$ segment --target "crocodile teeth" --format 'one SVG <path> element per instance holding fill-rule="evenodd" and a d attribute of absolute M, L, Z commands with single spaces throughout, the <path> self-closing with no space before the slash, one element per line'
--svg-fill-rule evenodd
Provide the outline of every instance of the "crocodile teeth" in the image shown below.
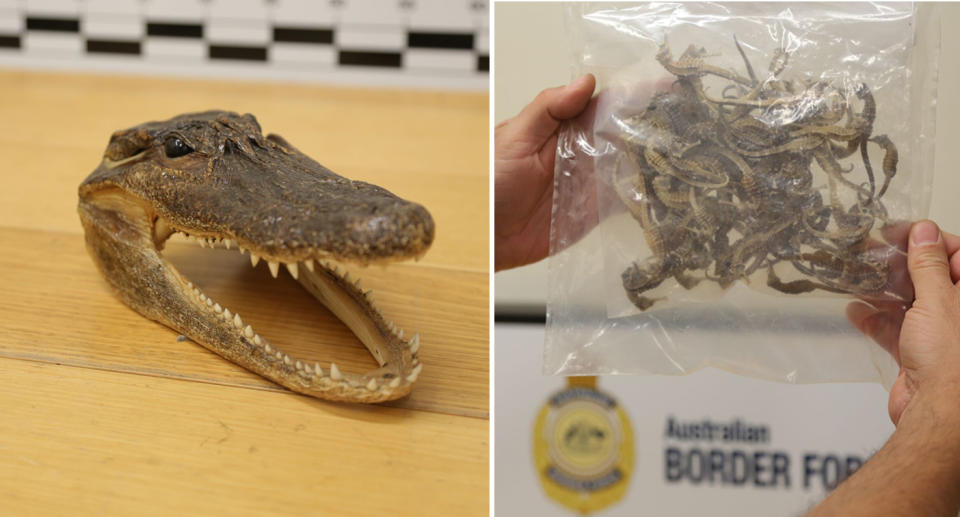
<path fill-rule="evenodd" d="M 293 278 L 296 279 L 298 278 L 298 267 L 297 263 L 285 263 L 286 267 Z"/>
<path fill-rule="evenodd" d="M 233 322 L 234 322 L 235 327 L 239 329 L 243 327 L 243 322 L 239 314 L 237 314 L 239 313 L 235 314 Z"/>
<path fill-rule="evenodd" d="M 222 312 L 223 309 L 222 308 L 218 302 L 217 304 L 215 304 L 213 308 L 214 308 L 215 312 L 219 313 L 218 314 Z"/>
<path fill-rule="evenodd" d="M 278 350 L 276 354 L 276 357 L 278 360 L 283 359 L 284 354 L 280 351 Z"/>
<path fill-rule="evenodd" d="M 207 297 L 206 302 L 207 306 L 211 307 L 213 306 L 213 302 L 212 299 L 208 298 Z"/>
<path fill-rule="evenodd" d="M 314 272 L 314 263 L 313 259 L 309 259 L 303 262 L 306 268 L 312 273 Z"/>
<path fill-rule="evenodd" d="M 271 353 L 272 349 L 272 347 L 267 343 L 268 344 L 264 344 L 264 349 L 267 354 Z M 257 337 L 259 337 L 258 335 Z"/>
<path fill-rule="evenodd" d="M 247 253 L 246 252 L 247 250 L 243 247 L 238 244 L 238 249 L 241 254 Z"/>
<path fill-rule="evenodd" d="M 254 343 L 259 346 L 264 344 L 262 340 L 258 334 L 255 334 L 253 338 Z M 268 352 L 269 352 L 269 350 L 265 350 Z"/>
<path fill-rule="evenodd" d="M 315 362 L 314 368 L 316 375 L 321 376 L 323 375 L 323 371 L 317 362 L 316 364 Z"/>
<path fill-rule="evenodd" d="M 407 381 L 412 383 L 413 382 L 417 379 L 422 369 L 422 364 L 418 364 L 411 372 L 406 378 Z"/>
<path fill-rule="evenodd" d="M 193 288 L 193 283 L 188 281 L 187 285 L 187 289 L 190 290 Z"/>
<path fill-rule="evenodd" d="M 362 291 L 361 281 L 362 280 L 358 278 L 355 283 L 356 288 L 361 291 Z"/>
<path fill-rule="evenodd" d="M 298 370 L 301 370 L 303 366 L 301 362 L 301 361 L 297 360 L 295 364 L 295 368 Z"/>
<path fill-rule="evenodd" d="M 273 261 L 268 261 L 268 263 L 269 269 L 273 278 L 277 278 L 279 269 L 279 262 Z"/>
<path fill-rule="evenodd" d="M 343 277 L 344 282 L 349 283 L 350 283 L 350 277 L 349 272 L 346 272 L 345 270 Z"/>
<path fill-rule="evenodd" d="M 223 316 L 227 321 L 232 320 L 233 316 L 231 312 L 227 309 L 225 308 L 223 312 Z"/>
<path fill-rule="evenodd" d="M 418 350 L 420 345 L 420 341 L 419 334 L 415 333 L 413 337 L 410 341 L 410 348 L 411 354 L 415 354 Z"/>
<path fill-rule="evenodd" d="M 231 249 L 233 242 L 231 239 L 224 239 L 223 242 L 226 249 Z"/>
<path fill-rule="evenodd" d="M 292 361 L 290 357 L 288 357 L 290 356 L 285 354 L 283 357 L 283 360 L 285 364 L 290 365 Z"/>
<path fill-rule="evenodd" d="M 377 388 L 377 384 L 376 379 L 370 379 L 369 383 L 366 386 L 367 389 L 371 391 L 375 391 Z"/>
<path fill-rule="evenodd" d="M 401 377 L 397 377 L 390 381 L 389 386 L 389 387 L 394 388 L 398 387 L 401 381 Z"/>
<path fill-rule="evenodd" d="M 243 331 L 243 335 L 249 339 L 252 339 L 254 335 L 251 325 L 247 325 L 244 329 Z"/>
<path fill-rule="evenodd" d="M 398 339 L 401 339 L 402 341 L 404 331 L 402 330 L 404 329 L 399 329 L 399 331 L 397 334 Z"/>
<path fill-rule="evenodd" d="M 251 252 L 250 255 L 250 259 L 252 267 L 256 267 L 256 266 L 260 259 L 259 257 Z"/>
<path fill-rule="evenodd" d="M 331 363 L 330 371 L 330 375 L 331 379 L 335 380 L 339 380 L 342 379 L 342 375 L 338 367 L 337 367 L 335 363 Z"/>

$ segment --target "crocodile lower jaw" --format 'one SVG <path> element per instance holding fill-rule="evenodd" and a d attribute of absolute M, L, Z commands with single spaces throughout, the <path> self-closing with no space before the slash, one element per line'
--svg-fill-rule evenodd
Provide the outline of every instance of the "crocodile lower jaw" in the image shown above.
<path fill-rule="evenodd" d="M 393 322 L 386 319 L 377 308 L 372 291 L 362 289 L 360 278 L 354 279 L 334 263 L 323 259 L 310 259 L 294 262 L 285 262 L 259 256 L 238 246 L 230 239 L 194 237 L 171 226 L 164 236 L 159 236 L 158 249 L 173 234 L 178 233 L 203 247 L 235 249 L 242 254 L 248 254 L 253 267 L 264 261 L 274 279 L 280 274 L 281 266 L 348 327 L 368 349 L 381 367 L 361 374 L 341 371 L 335 363 L 321 364 L 291 356 L 262 336 L 238 314 L 209 297 L 196 285 L 177 272 L 187 297 L 209 318 L 209 323 L 232 332 L 246 348 L 254 367 L 239 361 L 234 361 L 292 390 L 327 399 L 366 402 L 374 402 L 396 399 L 408 393 L 423 367 L 417 355 L 420 343 L 419 334 L 407 334 Z M 216 351 L 216 343 L 199 343 Z M 168 261 L 167 268 L 177 271 Z"/>

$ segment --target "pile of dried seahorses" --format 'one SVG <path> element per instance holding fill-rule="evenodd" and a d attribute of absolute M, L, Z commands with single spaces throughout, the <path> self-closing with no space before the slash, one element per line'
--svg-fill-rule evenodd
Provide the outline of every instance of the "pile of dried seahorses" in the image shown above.
<path fill-rule="evenodd" d="M 871 252 L 870 231 L 886 223 L 886 212 L 880 200 L 896 172 L 898 156 L 896 146 L 884 135 L 871 136 L 877 104 L 865 83 L 849 91 L 824 81 L 798 81 L 778 79 L 788 62 L 787 52 L 776 52 L 766 79 L 759 80 L 737 41 L 748 76 L 704 63 L 705 51 L 691 46 L 675 61 L 665 42 L 656 58 L 677 79 L 670 91 L 656 94 L 642 115 L 616 119 L 620 150 L 613 175 L 619 195 L 641 227 L 653 256 L 628 268 L 621 277 L 629 299 L 642 311 L 657 302 L 643 294 L 671 277 L 688 290 L 703 280 L 715 281 L 724 288 L 765 268 L 769 287 L 792 295 L 817 289 L 861 295 L 879 292 L 887 283 L 888 265 Z M 882 184 L 878 185 L 867 154 L 870 142 L 884 151 Z M 784 282 L 774 271 L 775 264 L 788 261 L 802 278 Z M 720 92 L 715 98 L 707 91 Z"/>

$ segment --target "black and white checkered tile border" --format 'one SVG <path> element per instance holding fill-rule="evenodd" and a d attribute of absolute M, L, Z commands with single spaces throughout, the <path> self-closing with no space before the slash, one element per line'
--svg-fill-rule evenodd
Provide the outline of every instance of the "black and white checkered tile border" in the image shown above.
<path fill-rule="evenodd" d="M 428 84 L 439 78 L 443 84 L 485 88 L 489 68 L 488 3 L 482 0 L 34 0 L 0 0 L 0 64 L 84 68 L 120 70 L 135 63 L 136 71 L 161 72 L 179 66 L 178 72 L 194 71 L 196 75 L 217 76 L 219 71 L 229 71 L 228 76 L 268 77 L 286 71 L 304 80 L 337 81 L 337 74 L 381 84 L 390 84 L 390 76 L 404 75 L 403 84 Z"/>

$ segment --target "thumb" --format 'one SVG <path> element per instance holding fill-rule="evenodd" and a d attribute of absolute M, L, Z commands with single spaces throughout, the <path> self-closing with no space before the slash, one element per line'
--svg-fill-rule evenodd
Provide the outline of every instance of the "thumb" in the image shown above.
<path fill-rule="evenodd" d="M 567 86 L 552 88 L 543 91 L 515 117 L 515 129 L 518 135 L 523 135 L 525 140 L 539 146 L 555 133 L 562 121 L 576 117 L 586 109 L 595 88 L 595 78 L 588 73 Z"/>
<path fill-rule="evenodd" d="M 948 294 L 953 289 L 945 246 L 940 230 L 936 224 L 930 221 L 920 221 L 913 225 L 910 232 L 908 252 L 908 268 L 915 290 L 917 300 L 937 300 Z"/>

